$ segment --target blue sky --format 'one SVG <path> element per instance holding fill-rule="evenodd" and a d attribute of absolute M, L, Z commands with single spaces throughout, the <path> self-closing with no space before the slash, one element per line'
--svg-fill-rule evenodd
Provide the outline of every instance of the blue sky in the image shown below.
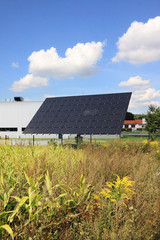
<path fill-rule="evenodd" d="M 129 108 L 133 113 L 146 113 L 149 104 L 160 105 L 160 89 L 159 85 L 160 77 L 160 0 L 136 0 L 132 1 L 124 0 L 42 0 L 0 0 L 0 81 L 1 85 L 0 92 L 0 101 L 9 98 L 13 99 L 14 96 L 21 96 L 28 100 L 43 100 L 48 96 L 64 96 L 90 94 L 100 94 L 132 91 L 133 93 Z"/>

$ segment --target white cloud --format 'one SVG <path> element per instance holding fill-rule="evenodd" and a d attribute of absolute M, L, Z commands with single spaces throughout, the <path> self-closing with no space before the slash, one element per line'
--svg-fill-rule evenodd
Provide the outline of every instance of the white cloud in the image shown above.
<path fill-rule="evenodd" d="M 49 78 L 59 79 L 64 78 L 69 78 L 73 79 L 76 76 L 83 77 L 87 77 L 93 75 L 97 73 L 98 67 L 96 66 L 97 62 L 101 59 L 103 51 L 104 43 L 100 42 L 88 42 L 86 43 L 79 43 L 72 48 L 68 48 L 65 53 L 65 57 L 60 57 L 57 52 L 56 48 L 52 47 L 47 50 L 42 50 L 32 53 L 28 58 L 29 63 L 30 61 L 29 68 L 29 73 L 23 78 L 18 81 L 14 82 L 14 83 L 11 89 L 14 91 L 22 91 L 27 88 L 31 87 L 46 86 Z"/>
<path fill-rule="evenodd" d="M 160 105 L 160 102 L 156 99 L 160 97 L 160 90 L 157 90 L 153 88 L 151 88 L 150 84 L 150 80 L 144 80 L 139 76 L 135 76 L 137 77 L 132 77 L 127 81 L 123 81 L 118 85 L 121 87 L 128 87 L 131 92 L 132 90 L 132 95 L 131 100 L 129 106 L 129 108 L 133 111 L 137 113 L 141 112 L 145 109 L 151 104 L 158 105 Z"/>
<path fill-rule="evenodd" d="M 11 90 L 15 92 L 21 92 L 26 89 L 30 87 L 38 87 L 47 86 L 48 84 L 48 79 L 43 77 L 35 76 L 31 74 L 27 74 L 24 78 L 22 78 L 18 81 L 16 81 L 14 82 L 12 87 Z"/>
<path fill-rule="evenodd" d="M 11 66 L 14 68 L 19 68 L 19 63 L 17 62 L 12 62 Z"/>
<path fill-rule="evenodd" d="M 160 97 L 160 90 L 156 90 L 153 88 L 149 88 L 147 89 L 143 89 L 137 90 L 133 92 L 133 96 L 132 99 L 135 104 L 135 101 L 138 105 L 142 103 L 143 103 L 144 106 L 145 102 L 147 102 L 152 101 L 158 97 Z"/>
<path fill-rule="evenodd" d="M 125 61 L 129 62 L 133 64 L 142 64 L 155 61 L 160 60 L 160 16 L 157 16 L 156 18 L 150 19 L 146 23 L 134 21 L 123 36 L 118 39 L 117 45 L 119 50 L 115 57 L 111 59 L 114 62 Z"/>
<path fill-rule="evenodd" d="M 46 94 L 45 93 L 44 98 L 52 98 L 57 96 L 54 95 Z"/>
<path fill-rule="evenodd" d="M 149 87 L 150 85 L 150 81 L 148 80 L 141 80 L 143 79 L 139 76 L 137 76 L 129 78 L 127 81 L 123 81 L 118 85 L 121 87 L 135 87 L 135 88 L 143 86 L 141 87 Z"/>
<path fill-rule="evenodd" d="M 52 47 L 46 51 L 42 50 L 41 50 L 37 52 L 33 52 L 28 59 L 30 62 L 29 68 L 29 72 L 36 75 L 52 77 L 56 79 L 65 78 L 72 78 L 76 75 L 82 77 L 87 77 L 91 75 L 94 75 L 97 69 L 96 66 L 97 61 L 101 60 L 103 49 L 103 45 L 105 45 L 101 42 L 89 42 L 85 44 L 79 43 L 75 46 L 72 48 L 68 48 L 65 53 L 65 57 L 61 58 L 54 47 Z"/>
<path fill-rule="evenodd" d="M 28 98 L 24 98 L 24 101 L 27 102 L 34 101 L 32 99 Z"/>

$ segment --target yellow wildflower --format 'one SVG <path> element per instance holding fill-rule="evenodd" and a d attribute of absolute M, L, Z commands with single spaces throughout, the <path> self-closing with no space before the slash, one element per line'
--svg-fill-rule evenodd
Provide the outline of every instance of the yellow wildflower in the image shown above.
<path fill-rule="evenodd" d="M 143 141 L 144 146 L 145 145 L 148 144 L 148 140 L 147 139 Z"/>
<path fill-rule="evenodd" d="M 94 195 L 94 199 L 95 201 L 99 201 L 99 199 L 100 199 L 98 195 Z"/>
<path fill-rule="evenodd" d="M 150 141 L 150 145 L 153 149 L 154 148 L 158 147 L 158 142 L 156 141 L 152 141 L 151 143 Z"/>
<path fill-rule="evenodd" d="M 133 193 L 134 195 L 135 193 L 133 189 L 134 181 L 129 180 L 129 177 L 123 177 L 121 180 L 120 177 L 117 175 L 116 174 L 117 179 L 113 183 L 111 182 L 106 182 L 105 187 L 100 193 L 104 198 L 110 200 L 112 202 L 116 202 L 120 201 L 124 202 L 124 200 L 129 198 L 132 197 Z"/>

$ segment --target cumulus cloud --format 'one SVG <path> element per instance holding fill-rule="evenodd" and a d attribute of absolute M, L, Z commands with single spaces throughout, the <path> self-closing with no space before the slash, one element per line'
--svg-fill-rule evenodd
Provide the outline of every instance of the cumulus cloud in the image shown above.
<path fill-rule="evenodd" d="M 43 77 L 37 76 L 35 76 L 31 74 L 27 74 L 24 78 L 22 78 L 18 81 L 16 81 L 14 82 L 12 87 L 11 90 L 17 92 L 21 92 L 26 89 L 30 87 L 40 87 L 47 86 L 48 84 L 48 79 Z"/>
<path fill-rule="evenodd" d="M 12 62 L 11 66 L 14 68 L 19 68 L 19 63 L 17 62 Z"/>
<path fill-rule="evenodd" d="M 150 80 L 144 80 L 139 76 L 135 76 L 137 77 L 132 77 L 127 80 L 128 81 L 123 81 L 118 85 L 121 87 L 128 87 L 131 92 L 132 90 L 132 95 L 131 100 L 129 106 L 132 110 L 138 112 L 147 107 L 151 104 L 158 105 L 160 105 L 160 102 L 156 99 L 160 97 L 160 90 L 157 90 L 153 88 L 151 88 L 150 84 Z"/>
<path fill-rule="evenodd" d="M 14 91 L 19 90 L 17 91 L 22 91 L 27 88 L 31 87 L 46 86 L 47 81 L 51 78 L 57 79 L 68 78 L 72 78 L 72 80 L 75 76 L 84 77 L 88 77 L 97 73 L 98 69 L 97 62 L 101 59 L 103 51 L 104 43 L 100 42 L 89 42 L 85 43 L 79 43 L 72 48 L 68 48 L 65 53 L 65 57 L 60 57 L 57 52 L 56 48 L 52 47 L 46 51 L 42 50 L 33 52 L 28 58 L 29 64 L 29 73 L 23 78 L 13 84 L 12 90 Z"/>
<path fill-rule="evenodd" d="M 138 88 L 142 86 L 144 88 L 146 88 L 150 86 L 150 80 L 141 80 L 143 79 L 139 76 L 134 76 L 136 77 L 131 77 L 127 80 L 129 81 L 123 81 L 118 85 L 121 87 L 133 87 L 137 88 L 138 86 Z"/>
<path fill-rule="evenodd" d="M 33 52 L 29 58 L 28 59 L 30 63 L 29 68 L 29 72 L 36 75 L 47 76 L 55 78 L 55 79 L 66 78 L 74 77 L 76 75 L 82 77 L 87 77 L 91 75 L 94 75 L 96 70 L 97 70 L 96 65 L 97 61 L 101 59 L 103 50 L 103 43 L 101 42 L 89 42 L 85 44 L 79 43 L 75 46 L 72 48 L 68 48 L 65 53 L 65 57 L 61 58 L 54 47 L 52 47 L 46 51 L 42 50 L 41 50 L 37 52 Z"/>
<path fill-rule="evenodd" d="M 121 37 L 119 39 L 117 43 L 118 49 L 119 50 L 115 57 L 111 59 L 114 62 L 125 61 L 129 62 L 133 64 L 143 64 L 149 62 L 153 62 L 159 60 L 160 60 L 160 16 L 157 16 L 156 18 L 150 19 L 146 23 L 134 21 L 130 26 L 125 34 Z"/>
<path fill-rule="evenodd" d="M 139 103 L 137 104 L 141 104 L 141 102 L 146 102 L 153 101 L 155 98 L 160 97 L 160 90 L 156 90 L 153 88 L 149 88 L 147 89 L 143 89 L 137 90 L 133 92 L 133 101 Z"/>

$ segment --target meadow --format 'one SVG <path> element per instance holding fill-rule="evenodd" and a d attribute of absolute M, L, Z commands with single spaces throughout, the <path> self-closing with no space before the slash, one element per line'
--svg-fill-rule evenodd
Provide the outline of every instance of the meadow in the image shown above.
<path fill-rule="evenodd" d="M 58 239 L 63 240 L 98 240 L 109 239 L 114 240 L 118 239 L 127 240 L 151 239 L 156 240 L 160 239 L 160 145 L 157 141 L 151 142 L 146 141 L 140 142 L 122 141 L 118 139 L 104 143 L 82 144 L 76 149 L 69 145 L 57 146 L 51 144 L 47 146 L 24 146 L 18 145 L 14 146 L 7 144 L 0 144 L 0 239 L 54 240 Z"/>

